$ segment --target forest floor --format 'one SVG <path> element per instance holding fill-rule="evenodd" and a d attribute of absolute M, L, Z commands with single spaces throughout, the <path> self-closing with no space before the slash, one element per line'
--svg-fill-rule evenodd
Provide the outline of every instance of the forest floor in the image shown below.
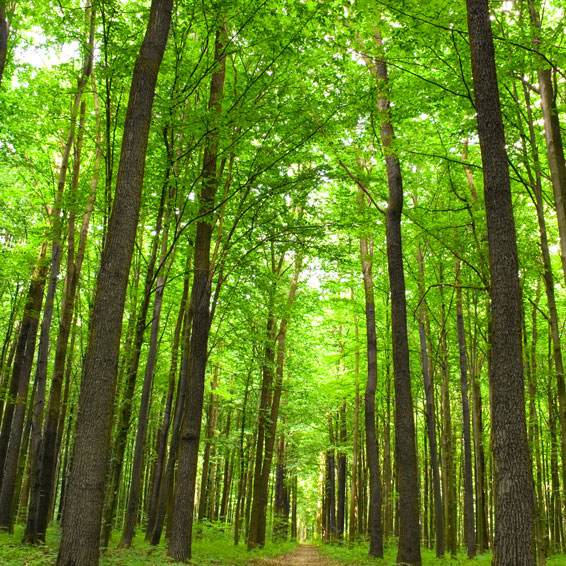
<path fill-rule="evenodd" d="M 265 558 L 253 562 L 250 566 L 329 566 L 336 563 L 332 562 L 321 554 L 318 547 L 312 544 L 303 543 L 299 545 L 292 551 L 280 557 L 274 558 Z"/>

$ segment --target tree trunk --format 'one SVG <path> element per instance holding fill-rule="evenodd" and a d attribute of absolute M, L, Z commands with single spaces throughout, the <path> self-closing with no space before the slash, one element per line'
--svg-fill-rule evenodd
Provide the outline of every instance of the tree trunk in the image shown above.
<path fill-rule="evenodd" d="M 366 445 L 366 450 L 369 472 L 369 529 L 370 541 L 369 554 L 374 557 L 383 558 L 383 540 L 381 524 L 381 479 L 375 422 L 375 399 L 377 384 L 377 344 L 375 322 L 375 306 L 372 271 L 373 251 L 373 242 L 370 236 L 369 246 L 367 239 L 361 238 L 360 243 L 360 249 L 365 298 L 367 357 L 368 374 L 364 400 L 364 414 Z M 365 194 L 359 190 L 363 208 L 365 205 Z"/>
<path fill-rule="evenodd" d="M 405 287 L 402 248 L 401 221 L 403 202 L 403 188 L 400 164 L 394 150 L 394 133 L 390 117 L 390 105 L 386 94 L 387 82 L 387 67 L 384 59 L 379 58 L 372 69 L 383 90 L 378 96 L 378 104 L 381 142 L 384 149 L 389 191 L 389 199 L 386 218 L 386 237 L 389 277 L 391 296 L 393 363 L 395 394 L 395 450 L 396 476 L 399 495 L 399 538 L 397 562 L 420 566 L 421 562 L 416 442 L 411 385 L 407 328 Z M 375 40 L 378 49 L 382 49 L 381 31 L 376 30 Z"/>
<path fill-rule="evenodd" d="M 109 449 L 123 312 L 130 265 L 138 222 L 147 146 L 156 81 L 167 40 L 172 8 L 172 0 L 152 0 L 148 27 L 134 67 L 124 131 L 115 200 L 99 271 L 90 328 L 89 342 L 85 359 L 79 399 L 79 408 L 65 505 L 62 538 L 57 562 L 57 566 L 97 566 L 99 558 L 99 541 Z"/>
<path fill-rule="evenodd" d="M 209 131 L 203 162 L 203 185 L 200 197 L 199 221 L 196 230 L 194 264 L 194 275 L 191 296 L 193 311 L 193 320 L 189 358 L 190 364 L 186 411 L 180 440 L 175 501 L 171 524 L 171 535 L 168 548 L 168 555 L 181 562 L 191 558 L 191 542 L 198 454 L 204 393 L 204 386 L 208 349 L 208 339 L 210 327 L 210 253 L 213 224 L 212 214 L 218 185 L 217 168 L 219 133 L 217 127 Z M 225 73 L 227 31 L 226 24 L 222 24 L 221 28 L 216 32 L 215 53 L 216 70 L 212 74 L 208 109 L 220 116 L 222 109 L 221 103 L 224 85 Z"/>
<path fill-rule="evenodd" d="M 494 566 L 535 565 L 534 524 L 534 494 L 531 465 L 526 429 L 521 331 L 521 305 L 518 281 L 518 262 L 507 156 L 499 99 L 494 50 L 487 0 L 467 0 L 469 32 L 474 90 L 481 153 L 484 170 L 484 184 L 491 279 L 491 345 L 492 367 L 490 371 L 493 457 L 497 471 L 495 482 L 495 511 Z"/>

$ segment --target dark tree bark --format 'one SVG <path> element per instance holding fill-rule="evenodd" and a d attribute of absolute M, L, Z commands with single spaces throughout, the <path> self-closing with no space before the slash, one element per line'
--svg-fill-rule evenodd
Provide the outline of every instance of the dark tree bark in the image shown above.
<path fill-rule="evenodd" d="M 534 492 L 530 457 L 526 429 L 521 329 L 521 304 L 518 280 L 518 261 L 507 155 L 499 98 L 493 41 L 487 0 L 467 0 L 468 22 L 476 112 L 484 173 L 484 184 L 491 279 L 491 347 L 492 365 L 490 375 L 493 458 L 497 471 L 495 479 L 495 513 L 494 566 L 531 566 L 535 564 L 534 525 Z"/>
<path fill-rule="evenodd" d="M 210 253 L 213 224 L 212 214 L 218 184 L 217 165 L 219 138 L 218 126 L 209 132 L 203 159 L 203 185 L 200 197 L 199 221 L 196 228 L 194 263 L 194 276 L 191 295 L 193 318 L 189 359 L 190 363 L 186 411 L 180 441 L 174 509 L 171 519 L 171 534 L 167 553 L 176 560 L 183 561 L 191 558 L 191 541 L 194 510 L 194 496 L 196 481 L 197 465 L 204 394 L 204 386 L 208 349 L 208 339 L 210 327 Z M 215 56 L 216 68 L 211 78 L 210 93 L 208 106 L 211 111 L 220 116 L 225 76 L 227 29 L 224 22 L 216 33 L 215 48 Z"/>
<path fill-rule="evenodd" d="M 380 134 L 385 156 L 389 194 L 389 199 L 386 218 L 386 235 L 389 279 L 391 296 L 393 363 L 395 394 L 395 447 L 396 477 L 399 495 L 398 505 L 399 531 L 399 540 L 397 562 L 420 566 L 421 562 L 416 442 L 409 362 L 404 272 L 402 250 L 401 219 L 403 203 L 403 188 L 400 164 L 394 150 L 394 132 L 390 117 L 390 105 L 386 94 L 387 82 L 387 66 L 382 58 L 376 60 L 373 70 L 377 79 L 381 84 L 381 93 L 378 98 L 378 108 L 380 115 Z M 382 48 L 381 34 L 378 29 L 375 37 L 378 48 Z"/>
<path fill-rule="evenodd" d="M 147 30 L 134 67 L 124 131 L 114 204 L 98 276 L 87 351 L 85 359 L 79 399 L 79 407 L 63 521 L 63 530 L 57 566 L 97 566 L 99 559 L 99 542 L 105 482 L 107 471 L 123 312 L 129 272 L 138 222 L 147 146 L 156 82 L 167 40 L 172 10 L 172 0 L 152 0 Z"/>
<path fill-rule="evenodd" d="M 370 540 L 369 555 L 379 558 L 383 558 L 383 540 L 381 524 L 381 479 L 376 432 L 375 398 L 377 385 L 377 344 L 375 322 L 375 303 L 373 285 L 372 269 L 373 243 L 370 238 L 369 246 L 367 239 L 361 238 L 360 243 L 360 250 L 365 297 L 367 360 L 368 373 L 364 399 L 364 414 L 366 445 L 366 450 L 369 472 L 369 530 Z M 362 207 L 365 199 L 365 194 L 361 193 Z"/>

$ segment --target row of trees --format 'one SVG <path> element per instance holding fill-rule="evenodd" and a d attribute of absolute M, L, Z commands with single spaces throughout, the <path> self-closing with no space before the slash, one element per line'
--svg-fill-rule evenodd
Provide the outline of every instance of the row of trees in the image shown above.
<path fill-rule="evenodd" d="M 0 395 L 0 529 L 25 522 L 25 542 L 43 542 L 51 519 L 62 523 L 58 565 L 96 565 L 115 528 L 121 531 L 119 546 L 129 548 L 140 525 L 153 545 L 166 535 L 169 555 L 180 561 L 190 558 L 193 521 L 218 520 L 231 524 L 235 543 L 263 547 L 271 527 L 274 540 L 319 532 L 326 540 L 368 538 L 372 556 L 382 556 L 384 539 L 397 535 L 399 563 L 420 564 L 420 541 L 454 555 L 464 542 L 469 556 L 493 548 L 495 564 L 530 564 L 564 548 L 563 496 L 566 489 L 566 395 L 560 340 L 565 302 L 555 272 L 566 267 L 566 171 L 560 127 L 562 53 L 555 41 L 564 14 L 553 3 L 507 2 L 489 12 L 486 0 L 473 0 L 448 12 L 433 2 L 426 10 L 411 1 L 379 8 L 351 2 L 213 3 L 175 7 L 170 0 L 153 0 L 151 6 L 71 3 L 25 9 L 4 5 L 0 14 L 1 103 L 5 122 L 1 142 L 2 223 Z M 37 56 L 64 44 L 67 59 L 39 64 Z"/>

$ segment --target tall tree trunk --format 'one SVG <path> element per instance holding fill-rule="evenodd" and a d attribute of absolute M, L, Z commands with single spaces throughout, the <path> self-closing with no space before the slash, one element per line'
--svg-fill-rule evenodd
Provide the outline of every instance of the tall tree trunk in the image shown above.
<path fill-rule="evenodd" d="M 386 237 L 389 277 L 391 296 L 393 363 L 395 394 L 395 450 L 396 476 L 399 495 L 399 538 L 397 562 L 420 566 L 421 562 L 416 442 L 409 360 L 404 272 L 402 250 L 401 219 L 403 204 L 403 188 L 400 164 L 394 149 L 394 132 L 390 116 L 390 106 L 387 93 L 387 65 L 381 54 L 373 66 L 372 70 L 380 84 L 381 91 L 378 97 L 381 142 L 384 149 L 389 191 L 389 199 L 386 218 Z M 376 49 L 383 50 L 381 33 L 377 28 L 375 35 Z"/>
<path fill-rule="evenodd" d="M 384 484 L 383 497 L 384 516 L 383 527 L 384 535 L 386 538 L 393 533 L 393 479 L 391 451 L 391 365 L 388 358 L 385 365 L 385 416 L 384 435 L 383 458 L 383 480 Z M 387 308 L 386 315 L 386 328 L 389 328 L 389 311 Z"/>
<path fill-rule="evenodd" d="M 222 495 L 219 512 L 219 520 L 222 522 L 226 522 L 228 518 L 229 501 L 233 475 L 234 461 L 234 449 L 230 448 L 225 448 L 224 453 L 224 465 L 223 482 Z M 232 407 L 230 406 L 227 413 L 225 430 L 223 434 L 225 438 L 230 438 L 232 415 Z"/>
<path fill-rule="evenodd" d="M 295 541 L 298 540 L 298 532 L 297 509 L 298 483 L 298 479 L 295 474 L 292 479 L 291 496 L 292 494 L 291 517 L 291 540 Z"/>
<path fill-rule="evenodd" d="M 19 324 L 14 321 L 20 306 L 20 295 L 21 287 L 18 282 L 15 287 L 14 297 L 12 301 L 12 305 L 7 325 L 8 329 L 5 335 L 0 358 L 0 423 L 2 422 L 3 416 L 4 404 L 9 383 L 10 371 L 17 344 L 17 338 L 19 331 Z M 11 339 L 15 334 L 15 339 Z"/>
<path fill-rule="evenodd" d="M 364 400 L 364 414 L 366 445 L 366 449 L 369 471 L 369 528 L 370 542 L 369 553 L 371 557 L 383 558 L 383 540 L 381 524 L 381 479 L 376 432 L 375 398 L 377 385 L 377 345 L 375 321 L 375 303 L 373 287 L 372 267 L 373 255 L 373 242 L 370 235 L 369 245 L 367 239 L 363 238 L 360 241 L 360 250 L 365 298 L 367 357 L 368 374 Z M 360 190 L 362 209 L 365 205 L 365 194 Z"/>
<path fill-rule="evenodd" d="M 152 0 L 148 27 L 134 67 L 124 131 L 114 204 L 99 272 L 79 398 L 79 408 L 64 513 L 62 538 L 57 562 L 57 566 L 97 566 L 99 558 L 99 542 L 105 482 L 108 468 L 109 449 L 123 312 L 129 272 L 138 222 L 147 146 L 157 76 L 167 41 L 172 9 L 172 0 Z"/>
<path fill-rule="evenodd" d="M 186 411 L 180 440 L 175 501 L 171 524 L 171 535 L 168 547 L 168 554 L 176 560 L 183 561 L 191 558 L 191 542 L 198 454 L 204 393 L 204 387 L 208 350 L 208 339 L 210 327 L 210 256 L 213 225 L 212 213 L 218 184 L 217 165 L 219 138 L 218 125 L 209 132 L 203 160 L 203 184 L 200 197 L 199 220 L 197 224 L 195 241 L 194 274 L 191 296 L 193 311 L 193 320 L 189 358 L 190 364 Z M 211 79 L 208 109 L 219 117 L 223 108 L 221 104 L 225 77 L 227 28 L 224 22 L 216 33 L 214 61 L 217 65 Z"/>
<path fill-rule="evenodd" d="M 467 0 L 468 21 L 474 90 L 481 153 L 484 170 L 484 184 L 491 279 L 491 344 L 492 366 L 490 374 L 491 393 L 493 458 L 497 471 L 495 482 L 495 515 L 494 566 L 531 566 L 535 564 L 534 525 L 534 492 L 530 457 L 526 431 L 521 329 L 521 308 L 516 240 L 505 139 L 500 107 L 493 41 L 487 0 Z"/>

